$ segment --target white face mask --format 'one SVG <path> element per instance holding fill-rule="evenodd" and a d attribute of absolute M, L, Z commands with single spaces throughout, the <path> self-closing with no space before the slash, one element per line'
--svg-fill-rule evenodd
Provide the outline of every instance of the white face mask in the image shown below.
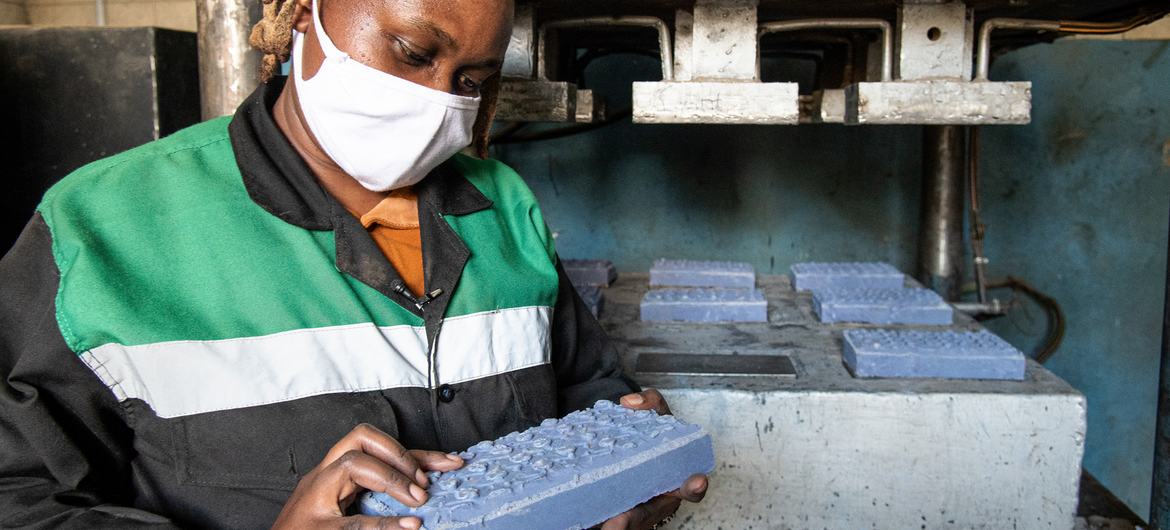
<path fill-rule="evenodd" d="M 309 128 L 324 151 L 348 174 L 370 191 L 384 191 L 409 186 L 421 181 L 429 172 L 470 143 L 480 101 L 480 97 L 466 97 L 435 90 L 394 76 L 363 64 L 336 48 L 321 24 L 318 5 L 320 0 L 313 2 L 314 30 L 326 58 L 316 74 L 307 81 L 302 79 L 304 34 L 294 34 L 293 73 L 301 109 Z"/>

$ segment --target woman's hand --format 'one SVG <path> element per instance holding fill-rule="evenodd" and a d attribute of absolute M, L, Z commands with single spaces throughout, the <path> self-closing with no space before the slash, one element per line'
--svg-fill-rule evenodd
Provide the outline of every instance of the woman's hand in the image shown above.
<path fill-rule="evenodd" d="M 275 522 L 273 529 L 328 528 L 365 529 L 420 529 L 421 521 L 415 517 L 345 516 L 346 510 L 363 490 L 385 493 L 409 506 L 421 506 L 427 499 L 428 471 L 449 471 L 463 466 L 462 458 L 435 451 L 407 450 L 391 436 L 367 424 L 362 424 L 341 439 L 317 466 L 300 481 Z"/>
<path fill-rule="evenodd" d="M 688 478 L 679 489 L 656 497 L 634 508 L 607 521 L 602 525 L 601 530 L 644 530 L 652 528 L 675 513 L 683 501 L 699 503 L 705 495 L 708 485 L 707 475 L 696 474 Z M 672 414 L 665 400 L 657 390 L 648 389 L 642 392 L 623 396 L 620 401 L 623 406 L 636 410 L 655 410 L 659 415 Z"/>

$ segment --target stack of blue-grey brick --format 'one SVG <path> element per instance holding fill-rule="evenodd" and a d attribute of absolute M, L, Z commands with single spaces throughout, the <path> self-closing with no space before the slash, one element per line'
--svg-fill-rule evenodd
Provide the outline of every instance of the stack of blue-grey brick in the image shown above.
<path fill-rule="evenodd" d="M 762 290 L 755 288 L 756 276 L 751 264 L 735 262 L 679 260 L 658 259 L 650 270 L 650 289 L 644 297 L 640 307 L 642 321 L 725 322 L 767 322 L 767 303 Z"/>
<path fill-rule="evenodd" d="M 844 333 L 844 361 L 856 377 L 930 377 L 960 379 L 1001 379 L 1020 380 L 1024 378 L 1025 360 L 1020 351 L 988 331 L 848 329 Z M 916 286 L 907 287 L 904 275 L 888 263 L 802 263 L 791 266 L 793 287 L 799 291 L 813 291 L 813 309 L 823 323 L 843 322 L 888 325 L 951 325 L 954 319 L 953 310 L 936 292 Z"/>
<path fill-rule="evenodd" d="M 604 305 L 603 289 L 609 287 L 617 278 L 617 273 L 613 264 L 607 260 L 585 259 L 570 259 L 562 261 L 562 265 L 572 284 L 587 307 L 594 316 L 598 316 Z"/>

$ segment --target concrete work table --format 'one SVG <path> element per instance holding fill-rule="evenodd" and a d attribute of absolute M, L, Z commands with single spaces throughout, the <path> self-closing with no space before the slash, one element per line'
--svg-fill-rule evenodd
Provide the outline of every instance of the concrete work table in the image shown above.
<path fill-rule="evenodd" d="M 1026 381 L 903 379 L 855 379 L 841 361 L 841 332 L 858 326 L 897 329 L 980 329 L 978 324 L 958 311 L 952 327 L 822 324 L 814 317 L 810 292 L 794 292 L 787 276 L 759 276 L 759 283 L 768 300 L 769 323 L 694 324 L 638 321 L 638 304 L 648 287 L 648 275 L 622 272 L 618 281 L 605 291 L 606 304 L 600 321 L 621 350 L 625 367 L 643 386 L 659 388 L 681 419 L 703 425 L 713 435 L 717 464 L 706 500 L 698 506 L 684 506 L 668 528 L 805 528 L 851 529 L 966 528 L 1067 529 L 1073 527 L 1086 425 L 1084 396 L 1040 365 L 1029 360 Z M 643 353 L 790 356 L 797 377 L 639 374 L 635 370 L 638 356 Z"/>

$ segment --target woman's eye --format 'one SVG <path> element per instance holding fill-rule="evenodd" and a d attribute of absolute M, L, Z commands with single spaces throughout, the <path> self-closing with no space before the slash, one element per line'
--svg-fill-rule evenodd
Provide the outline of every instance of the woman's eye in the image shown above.
<path fill-rule="evenodd" d="M 418 66 L 426 64 L 430 62 L 430 57 L 413 49 L 403 41 L 399 40 L 398 43 L 398 47 L 407 63 Z"/>
<path fill-rule="evenodd" d="M 481 87 L 481 83 L 475 80 L 468 76 L 464 75 L 460 77 L 460 84 L 462 89 L 468 92 L 478 92 Z"/>

